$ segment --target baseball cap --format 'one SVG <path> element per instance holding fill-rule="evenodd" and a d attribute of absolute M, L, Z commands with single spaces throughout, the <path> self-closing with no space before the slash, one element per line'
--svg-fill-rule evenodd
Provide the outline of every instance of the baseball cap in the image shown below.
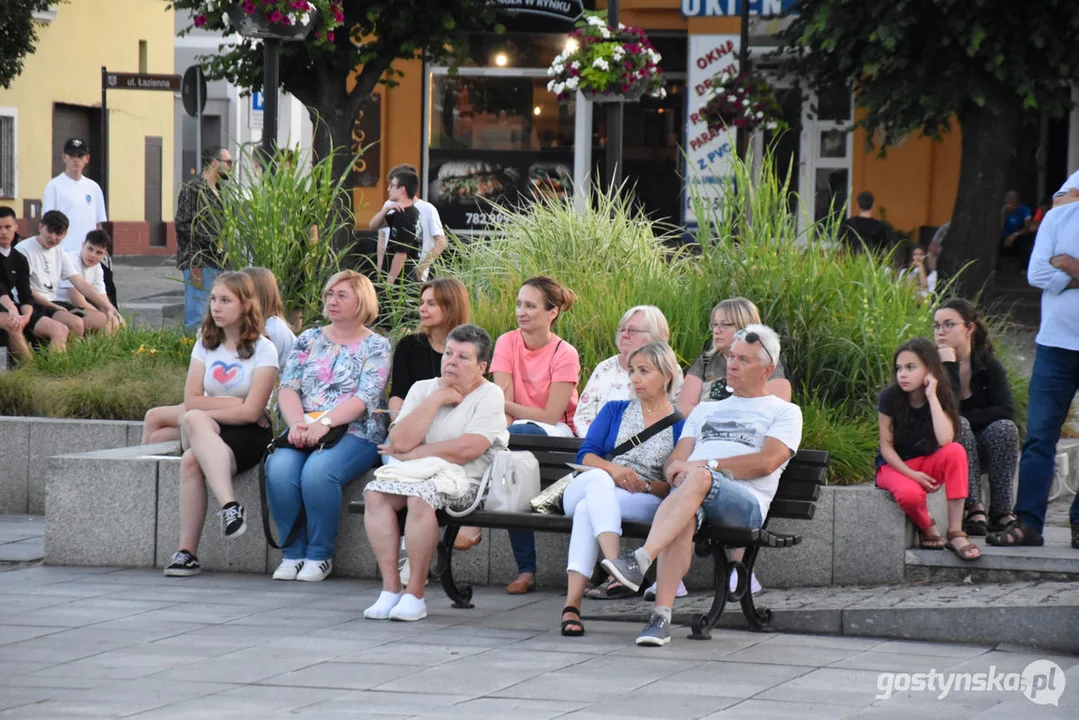
<path fill-rule="evenodd" d="M 85 142 L 80 138 L 69 138 L 65 143 L 63 147 L 64 154 L 71 155 L 80 155 L 89 154 L 89 148 Z"/>

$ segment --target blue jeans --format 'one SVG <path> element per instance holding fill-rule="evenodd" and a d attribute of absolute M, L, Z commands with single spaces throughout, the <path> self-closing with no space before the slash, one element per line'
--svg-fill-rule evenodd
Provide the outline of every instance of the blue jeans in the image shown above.
<path fill-rule="evenodd" d="M 1054 469 L 1057 443 L 1071 403 L 1079 386 L 1079 352 L 1038 344 L 1036 348 L 1036 356 L 1029 391 L 1027 436 L 1023 445 L 1019 468 L 1019 479 L 1015 515 L 1038 533 L 1042 533 Z M 1075 498 L 1070 509 L 1070 522 L 1079 524 L 1079 496 Z"/>
<path fill-rule="evenodd" d="M 508 530 L 509 538 L 519 573 L 537 573 L 537 562 L 534 532 L 525 530 Z M 510 426 L 510 432 L 514 434 L 547 436 L 546 430 L 536 425 L 525 422 L 516 422 Z"/>
<path fill-rule="evenodd" d="M 718 526 L 752 529 L 760 528 L 763 523 L 759 504 L 755 496 L 743 482 L 729 479 L 726 475 L 712 471 L 712 485 L 701 506 L 701 510 L 709 523 Z"/>
<path fill-rule="evenodd" d="M 184 292 L 184 326 L 190 330 L 197 330 L 204 320 L 210 291 L 215 280 L 222 270 L 208 267 L 202 269 L 203 282 L 201 289 L 193 283 L 189 269 L 183 270 Z"/>
<path fill-rule="evenodd" d="M 332 558 L 340 520 L 343 486 L 359 477 L 374 465 L 378 457 L 377 445 L 365 439 L 347 433 L 335 446 L 321 451 L 305 452 L 284 448 L 276 450 L 266 461 L 267 497 L 281 542 L 285 541 L 295 523 L 301 523 L 294 543 L 283 548 L 283 558 L 292 560 L 307 559 L 318 561 Z"/>

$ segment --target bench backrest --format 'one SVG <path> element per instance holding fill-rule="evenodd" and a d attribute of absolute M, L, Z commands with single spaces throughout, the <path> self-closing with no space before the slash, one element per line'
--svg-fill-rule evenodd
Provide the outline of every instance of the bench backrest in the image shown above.
<path fill-rule="evenodd" d="M 817 450 L 800 450 L 790 461 L 780 478 L 778 490 L 770 507 L 769 518 L 812 519 L 815 511 L 815 504 L 820 492 L 820 485 L 825 483 L 830 457 L 829 452 Z M 576 462 L 576 455 L 582 439 L 510 434 L 510 450 L 526 450 L 532 452 L 539 462 L 542 487 L 546 487 L 570 472 L 567 462 Z"/>

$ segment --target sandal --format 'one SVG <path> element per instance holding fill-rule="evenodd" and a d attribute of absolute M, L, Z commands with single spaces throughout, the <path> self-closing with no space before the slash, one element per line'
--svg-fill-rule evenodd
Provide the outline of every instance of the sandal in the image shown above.
<path fill-rule="evenodd" d="M 982 509 L 969 510 L 963 525 L 963 529 L 968 535 L 975 536 L 985 536 L 987 532 L 986 512 Z"/>
<path fill-rule="evenodd" d="M 990 516 L 990 520 L 988 524 L 988 531 L 998 533 L 1004 530 L 1010 525 L 1016 521 L 1016 518 L 1012 512 L 1006 512 L 1001 514 Z"/>
<path fill-rule="evenodd" d="M 1016 520 L 998 532 L 990 532 L 987 536 L 986 540 L 988 544 L 996 546 L 1044 546 L 1044 539 L 1042 535 L 1034 531 L 1031 527 L 1021 520 Z"/>
<path fill-rule="evenodd" d="M 974 561 L 981 557 L 981 551 L 977 546 L 968 540 L 966 544 L 961 547 L 957 547 L 951 543 L 953 540 L 961 538 L 968 538 L 967 532 L 961 531 L 947 531 L 947 543 L 945 547 L 957 555 L 961 560 L 968 561 Z"/>
<path fill-rule="evenodd" d="M 606 582 L 586 590 L 584 594 L 588 599 L 603 600 L 607 600 L 620 599 L 632 597 L 636 594 L 617 580 L 613 578 L 609 578 Z"/>
<path fill-rule="evenodd" d="M 920 548 L 925 549 L 944 549 L 946 542 L 945 538 L 938 534 L 930 535 L 928 531 L 924 531 L 920 529 L 918 531 Z"/>
<path fill-rule="evenodd" d="M 572 606 L 565 606 L 562 611 L 563 618 L 568 613 L 576 615 L 578 619 L 563 619 L 561 622 L 561 635 L 568 637 L 578 637 L 584 635 L 584 627 L 581 618 L 580 610 L 576 607 Z"/>

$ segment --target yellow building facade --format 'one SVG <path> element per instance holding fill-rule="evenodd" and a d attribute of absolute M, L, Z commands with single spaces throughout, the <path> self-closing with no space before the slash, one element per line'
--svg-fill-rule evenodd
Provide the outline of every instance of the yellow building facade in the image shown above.
<path fill-rule="evenodd" d="M 102 162 L 108 162 L 107 209 L 117 254 L 174 252 L 170 229 L 173 217 L 174 93 L 169 91 L 115 90 L 108 92 L 108 158 L 101 147 L 102 66 L 112 72 L 166 74 L 174 72 L 174 14 L 162 0 L 70 0 L 41 15 L 35 52 L 24 59 L 24 70 L 9 89 L 0 89 L 0 116 L 13 118 L 16 171 L 14 188 L 0 190 L 0 203 L 14 207 L 25 230 L 32 231 L 38 218 L 32 216 L 49 180 L 63 170 L 60 152 L 67 137 L 80 136 L 91 148 L 91 162 L 85 174 L 100 183 Z"/>

